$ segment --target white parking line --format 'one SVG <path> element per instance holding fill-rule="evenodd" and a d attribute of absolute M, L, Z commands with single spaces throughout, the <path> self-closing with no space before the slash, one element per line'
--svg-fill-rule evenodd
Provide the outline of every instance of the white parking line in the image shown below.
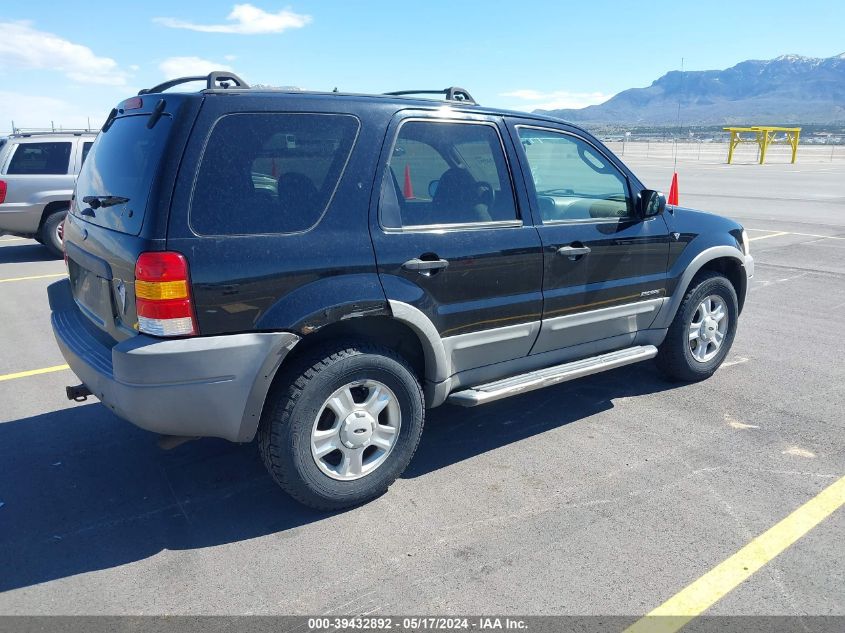
<path fill-rule="evenodd" d="M 766 235 L 749 238 L 748 242 L 757 240 L 766 239 L 790 234 L 787 232 L 775 232 L 770 234 Z"/>
<path fill-rule="evenodd" d="M 815 234 L 801 233 L 793 232 L 789 234 L 796 235 L 805 236 L 823 239 L 845 240 L 845 237 L 839 236 L 821 235 Z"/>
<path fill-rule="evenodd" d="M 845 240 L 845 236 L 836 236 L 830 235 L 812 234 L 800 232 L 773 231 L 764 229 L 750 228 L 745 229 L 749 231 L 763 232 L 772 233 L 768 235 L 751 238 L 748 240 L 751 241 L 761 239 L 765 239 L 769 237 L 775 237 L 783 235 L 793 235 L 810 237 L 822 239 Z"/>

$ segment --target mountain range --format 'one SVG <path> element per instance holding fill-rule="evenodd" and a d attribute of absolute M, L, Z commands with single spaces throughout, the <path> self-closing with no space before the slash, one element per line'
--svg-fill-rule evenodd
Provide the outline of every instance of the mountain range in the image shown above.
<path fill-rule="evenodd" d="M 673 71 L 664 75 L 645 88 L 634 88 L 623 91 L 602 104 L 576 109 L 553 110 L 540 112 L 582 124 L 674 126 L 678 121 L 680 104 L 680 120 L 683 125 L 756 125 L 822 124 L 845 122 L 845 53 L 829 58 L 813 58 L 796 55 L 784 55 L 771 60 L 747 60 L 725 70 L 691 71 Z"/>

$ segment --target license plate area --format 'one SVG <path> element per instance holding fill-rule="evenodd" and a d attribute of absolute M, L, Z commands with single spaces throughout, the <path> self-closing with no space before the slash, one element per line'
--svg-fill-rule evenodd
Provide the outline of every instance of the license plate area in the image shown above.
<path fill-rule="evenodd" d="M 86 315 L 102 329 L 109 331 L 114 327 L 115 310 L 112 297 L 110 280 L 101 277 L 71 259 L 68 260 L 69 274 L 73 295 L 76 302 Z"/>

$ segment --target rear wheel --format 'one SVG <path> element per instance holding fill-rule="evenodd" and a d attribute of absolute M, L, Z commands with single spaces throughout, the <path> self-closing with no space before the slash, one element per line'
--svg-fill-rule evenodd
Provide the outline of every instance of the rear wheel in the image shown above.
<path fill-rule="evenodd" d="M 710 377 L 722 363 L 730 350 L 737 328 L 738 303 L 735 290 L 729 280 L 716 272 L 706 271 L 695 278 L 684 296 L 664 341 L 659 347 L 656 362 L 663 374 L 672 379 L 683 381 L 698 381 Z"/>
<path fill-rule="evenodd" d="M 305 505 L 324 510 L 340 509 L 366 502 L 384 493 L 407 466 L 417 448 L 424 421 L 424 405 L 420 385 L 406 361 L 391 350 L 366 343 L 352 342 L 312 351 L 297 359 L 281 378 L 269 398 L 259 429 L 259 447 L 265 465 L 276 482 L 293 497 Z"/>
<path fill-rule="evenodd" d="M 57 257 L 63 257 L 63 222 L 66 216 L 67 209 L 63 209 L 52 213 L 44 219 L 42 226 L 37 239 Z"/>

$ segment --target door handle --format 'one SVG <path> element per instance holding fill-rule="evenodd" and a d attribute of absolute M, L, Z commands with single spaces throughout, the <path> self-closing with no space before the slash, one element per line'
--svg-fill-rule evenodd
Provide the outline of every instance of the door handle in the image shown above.
<path fill-rule="evenodd" d="M 571 259 L 588 254 L 592 251 L 589 247 L 585 246 L 563 246 L 556 251 L 560 255 L 569 257 Z"/>
<path fill-rule="evenodd" d="M 446 259 L 424 260 L 418 258 L 414 258 L 403 263 L 402 267 L 407 270 L 416 271 L 422 273 L 444 269 L 450 264 Z"/>

